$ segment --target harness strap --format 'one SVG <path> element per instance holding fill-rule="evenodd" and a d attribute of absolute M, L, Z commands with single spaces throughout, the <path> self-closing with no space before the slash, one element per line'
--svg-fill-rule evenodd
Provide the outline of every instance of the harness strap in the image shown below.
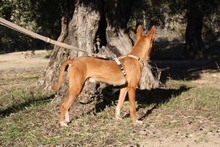
<path fill-rule="evenodd" d="M 126 78 L 126 74 L 127 75 L 122 64 L 121 63 L 118 58 L 114 58 L 115 61 L 121 70 L 122 73 L 125 78 Z"/>
<path fill-rule="evenodd" d="M 125 71 L 123 66 L 119 60 L 118 58 L 114 58 L 115 61 L 121 70 L 122 73 L 125 78 L 126 78 L 127 73 Z M 144 67 L 144 61 L 139 58 L 139 57 L 133 55 L 129 55 L 127 56 L 133 58 L 141 62 L 143 65 Z M 122 56 L 124 57 L 120 57 L 122 58 L 126 57 L 126 56 Z"/>
<path fill-rule="evenodd" d="M 128 55 L 128 57 L 134 58 L 141 62 L 143 65 L 144 67 L 144 61 L 139 58 L 139 57 L 132 55 Z"/>

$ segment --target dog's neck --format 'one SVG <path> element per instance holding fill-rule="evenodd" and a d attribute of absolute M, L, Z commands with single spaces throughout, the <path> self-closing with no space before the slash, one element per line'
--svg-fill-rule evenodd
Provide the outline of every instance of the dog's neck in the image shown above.
<path fill-rule="evenodd" d="M 147 44 L 142 41 L 141 41 L 135 45 L 133 49 L 130 53 L 130 55 L 136 56 L 136 57 L 140 58 L 140 60 L 144 61 L 142 62 L 146 62 L 148 61 L 150 57 L 151 47 Z"/>

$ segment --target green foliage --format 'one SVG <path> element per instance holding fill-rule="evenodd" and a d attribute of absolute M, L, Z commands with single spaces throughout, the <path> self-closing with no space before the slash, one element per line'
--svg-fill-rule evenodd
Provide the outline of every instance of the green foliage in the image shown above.
<path fill-rule="evenodd" d="M 149 27 L 152 25 L 156 25 L 163 28 L 168 23 L 171 21 L 177 21 L 179 22 L 180 17 L 176 17 L 176 18 L 171 20 L 170 18 L 175 15 L 183 15 L 183 21 L 186 21 L 186 15 L 185 15 L 188 10 L 188 6 L 193 5 L 191 4 L 196 3 L 204 14 L 205 18 L 205 27 L 210 30 L 214 30 L 219 27 L 220 17 L 220 1 L 218 0 L 209 1 L 201 0 L 190 0 L 186 1 L 176 0 L 163 0 L 165 1 L 157 0 L 138 0 L 140 1 L 135 1 L 132 10 L 132 15 L 129 24 L 129 26 L 133 28 L 134 30 L 135 26 L 133 24 L 134 21 L 137 25 L 139 22 L 143 22 L 143 11 L 145 11 L 146 15 L 147 27 Z"/>
<path fill-rule="evenodd" d="M 184 9 L 186 9 L 185 2 L 179 1 L 178 0 L 174 1 L 167 0 L 163 1 L 157 0 L 143 0 L 139 1 L 135 1 L 133 7 L 133 12 L 131 17 L 131 21 L 136 21 L 137 23 L 142 22 L 143 22 L 143 11 L 144 11 L 146 15 L 147 27 L 149 27 L 152 25 L 156 25 L 161 27 L 164 28 L 167 21 L 166 17 L 169 15 L 170 16 L 176 14 L 181 14 Z"/>
<path fill-rule="evenodd" d="M 39 1 L 31 0 L 5 0 L 0 2 L 1 6 L 0 7 L 0 16 L 25 28 L 35 32 L 49 37 L 55 39 L 57 38 L 60 32 L 61 25 L 62 7 L 62 2 L 58 0 L 37 0 Z M 20 50 L 26 50 L 32 48 L 43 48 L 46 44 L 40 41 L 16 32 L 3 26 L 0 26 L 1 31 L 0 34 L 2 36 L 0 40 L 0 50 L 9 50 L 13 51 Z"/>
<path fill-rule="evenodd" d="M 178 21 L 179 23 L 180 19 L 186 20 L 186 16 L 184 16 L 188 10 L 188 6 L 194 3 L 198 4 L 205 17 L 204 20 L 205 34 L 213 34 L 215 39 L 219 34 L 214 32 L 219 32 L 218 28 L 220 20 L 220 1 L 218 0 L 207 1 L 203 0 L 189 0 L 185 1 L 177 0 L 139 0 L 133 2 L 131 16 L 128 25 L 131 29 L 135 30 L 136 25 L 140 22 L 143 22 L 143 11 L 146 15 L 147 27 L 149 27 L 152 25 L 156 25 L 162 27 L 162 28 L 172 21 Z M 64 6 L 65 1 L 55 0 L 2 0 L 0 2 L 0 16 L 23 27 L 35 32 L 49 37 L 55 39 L 59 36 L 61 27 L 61 17 L 63 16 Z M 10 29 L 0 26 L 0 51 L 5 50 L 10 50 L 12 51 L 29 49 L 44 48 L 46 44 L 40 41 L 27 36 L 21 34 Z M 175 17 L 175 20 L 170 17 L 175 15 L 183 15 L 183 18 Z M 66 1 L 67 3 L 71 1 Z"/>

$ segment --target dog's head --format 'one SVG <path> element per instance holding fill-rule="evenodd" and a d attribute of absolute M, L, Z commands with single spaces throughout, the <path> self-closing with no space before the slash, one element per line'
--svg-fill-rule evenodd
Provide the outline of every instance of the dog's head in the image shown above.
<path fill-rule="evenodd" d="M 146 36 L 144 35 L 142 26 L 140 24 L 137 29 L 136 37 L 136 41 L 134 47 L 135 48 L 141 48 L 142 51 L 141 52 L 145 54 L 145 56 L 144 54 L 145 58 L 150 58 L 151 55 L 153 51 L 152 50 L 152 46 L 155 36 L 156 31 L 156 27 L 154 26 L 153 25 L 151 29 Z"/>

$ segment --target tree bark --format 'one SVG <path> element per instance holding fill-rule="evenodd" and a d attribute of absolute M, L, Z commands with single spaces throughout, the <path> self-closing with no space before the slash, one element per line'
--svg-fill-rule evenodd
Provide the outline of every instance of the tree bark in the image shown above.
<path fill-rule="evenodd" d="M 128 21 L 130 16 L 132 0 L 116 0 L 112 1 L 104 0 L 95 0 L 91 1 L 85 0 L 66 0 L 66 4 L 63 8 L 66 10 L 62 19 L 62 30 L 60 35 L 58 41 L 62 42 L 78 47 L 87 52 L 102 54 L 108 54 L 113 57 L 123 55 L 128 53 L 132 48 L 132 41 L 128 34 L 126 30 Z M 61 64 L 64 60 L 68 58 L 72 58 L 80 56 L 86 56 L 86 53 L 78 52 L 74 50 L 70 50 L 55 46 L 53 50 L 50 58 L 50 62 L 44 73 L 43 77 L 39 80 L 45 89 L 49 91 L 51 86 L 56 82 L 60 69 Z M 97 84 L 86 82 L 83 90 L 79 97 L 85 97 L 89 98 L 100 97 L 102 93 L 103 84 Z M 56 99 L 55 104 L 60 104 L 61 98 L 66 96 L 68 87 L 68 80 L 66 75 L 65 77 L 65 81 L 59 91 L 58 96 Z M 149 75 L 153 76 L 151 72 L 151 74 L 147 74 L 147 78 L 150 79 L 149 81 L 153 82 L 154 77 L 149 78 Z M 106 46 L 110 49 L 103 48 L 100 46 Z M 147 79 L 143 79 L 143 80 L 145 84 Z M 149 72 L 150 68 L 144 71 Z M 91 101 L 89 100 L 82 100 L 85 101 Z M 157 81 L 156 85 L 159 83 Z"/>
<path fill-rule="evenodd" d="M 113 4 L 112 1 L 106 0 L 104 0 L 105 4 L 104 5 L 104 9 L 106 20 L 107 25 L 106 30 L 106 37 L 108 45 L 115 47 L 119 50 L 119 54 L 123 55 L 128 53 L 132 48 L 132 40 L 127 33 L 127 23 L 130 17 L 131 13 L 131 9 L 132 1 L 130 0 L 122 0 L 114 1 L 117 3 Z"/>
<path fill-rule="evenodd" d="M 204 16 L 202 6 L 204 5 L 196 0 L 191 0 L 193 1 L 188 1 L 188 6 L 187 21 L 187 25 L 185 35 L 185 55 L 188 57 L 197 59 L 203 57 L 204 46 L 202 38 L 202 34 L 203 20 Z"/>
<path fill-rule="evenodd" d="M 62 26 L 61 33 L 57 41 L 63 42 L 77 47 L 87 52 L 99 53 L 106 53 L 101 46 L 107 46 L 112 49 L 113 52 L 119 56 L 120 55 L 128 53 L 132 48 L 132 42 L 130 38 L 126 32 L 126 25 L 128 20 L 130 16 L 130 10 L 131 0 L 127 1 L 123 0 L 108 1 L 96 0 L 91 1 L 83 0 L 66 0 L 64 7 L 64 15 L 62 19 Z M 40 83 L 46 90 L 50 90 L 50 87 L 56 82 L 59 72 L 61 64 L 65 59 L 70 58 L 81 56 L 86 56 L 86 54 L 82 52 L 78 52 L 74 50 L 65 49 L 55 45 L 51 55 L 49 64 L 40 80 L 39 79 Z M 82 91 L 89 91 L 96 94 L 97 85 L 95 84 L 90 85 L 86 84 L 86 88 Z M 60 93 L 67 93 L 67 79 L 66 79 L 60 91 Z M 60 95 L 63 97 L 64 95 Z"/>

